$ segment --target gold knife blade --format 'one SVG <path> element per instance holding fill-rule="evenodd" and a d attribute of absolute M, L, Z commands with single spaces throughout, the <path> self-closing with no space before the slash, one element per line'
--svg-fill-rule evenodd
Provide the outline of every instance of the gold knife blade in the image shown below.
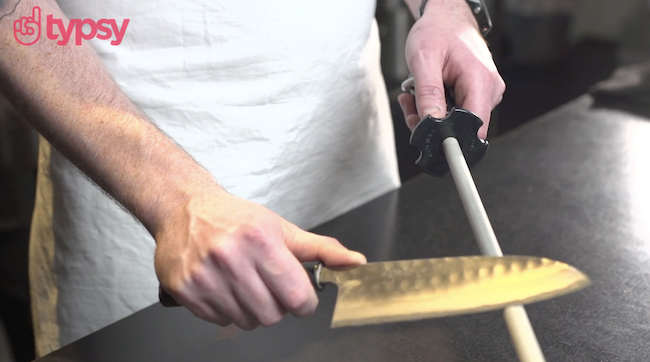
<path fill-rule="evenodd" d="M 523 256 L 490 257 L 486 256 L 461 257 L 407 260 L 370 263 L 346 270 L 333 270 L 322 267 L 316 279 L 320 283 L 335 283 L 339 288 L 331 328 L 414 320 L 481 312 L 499 309 L 515 304 L 525 304 L 544 300 L 576 291 L 589 285 L 590 279 L 574 267 L 551 259 Z"/>

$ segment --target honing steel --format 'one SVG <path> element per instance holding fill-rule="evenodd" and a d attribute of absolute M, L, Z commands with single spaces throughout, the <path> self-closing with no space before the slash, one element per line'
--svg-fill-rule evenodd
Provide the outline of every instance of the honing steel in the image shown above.
<path fill-rule="evenodd" d="M 446 87 L 448 114 L 444 119 L 438 119 L 428 115 L 418 123 L 411 136 L 411 144 L 420 147 L 421 155 L 416 163 L 426 172 L 435 176 L 442 176 L 450 169 L 474 234 L 483 255 L 503 256 L 502 252 L 469 170 L 481 160 L 487 151 L 488 144 L 477 137 L 477 131 L 483 123 L 478 116 L 467 110 L 454 107 L 453 92 Z M 520 362 L 545 362 L 544 357 L 524 307 L 520 305 L 513 305 L 504 309 L 504 318 Z M 402 90 L 415 95 L 413 78 L 411 77 L 402 83 Z"/>

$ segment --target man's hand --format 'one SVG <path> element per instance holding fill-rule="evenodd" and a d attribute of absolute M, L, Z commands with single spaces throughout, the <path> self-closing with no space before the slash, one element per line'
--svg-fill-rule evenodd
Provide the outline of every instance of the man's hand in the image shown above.
<path fill-rule="evenodd" d="M 442 119 L 446 114 L 446 105 L 444 85 L 453 87 L 457 105 L 476 113 L 484 123 L 477 135 L 482 139 L 486 138 L 492 109 L 500 102 L 506 87 L 496 68 L 488 48 L 479 31 L 478 26 L 465 0 L 434 0 L 427 3 L 423 16 L 415 22 L 407 39 L 405 54 L 408 66 L 415 80 L 415 101 L 411 94 L 401 94 L 398 99 L 409 127 L 412 131 L 419 121 L 427 115 Z M 419 1 L 409 1 L 412 12 L 416 11 Z"/>
<path fill-rule="evenodd" d="M 216 190 L 203 197 L 190 200 L 174 219 L 169 220 L 157 235 L 156 270 L 164 289 L 200 318 L 224 326 L 234 323 L 243 329 L 250 330 L 260 325 L 269 326 L 280 321 L 285 314 L 290 313 L 298 317 L 306 317 L 313 313 L 318 303 L 314 288 L 300 262 L 320 260 L 329 266 L 356 265 L 367 262 L 363 255 L 348 250 L 335 239 L 314 234 L 304 231 L 262 206 L 237 198 L 223 191 Z"/>

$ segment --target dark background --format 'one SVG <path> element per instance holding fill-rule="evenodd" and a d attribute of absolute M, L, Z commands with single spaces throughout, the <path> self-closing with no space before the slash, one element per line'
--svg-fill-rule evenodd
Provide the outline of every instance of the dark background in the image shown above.
<path fill-rule="evenodd" d="M 596 82 L 608 78 L 617 66 L 649 59 L 650 29 L 646 29 L 650 12 L 636 14 L 637 19 L 615 36 L 605 36 L 584 31 L 590 24 L 578 16 L 581 9 L 572 9 L 571 13 L 563 9 L 534 11 L 523 14 L 508 8 L 506 1 L 494 0 L 489 3 L 495 27 L 487 39 L 507 88 L 502 104 L 494 111 L 488 140 L 496 138 L 549 111 L 587 92 Z M 10 109 L 0 101 L 0 332 L 3 324 L 8 338 L 8 345 L 0 333 L 0 361 L 30 361 L 34 358 L 27 279 L 27 261 L 29 222 L 34 195 L 37 138 L 34 132 Z M 401 178 L 405 181 L 420 173 L 414 164 L 419 152 L 407 143 L 410 133 L 404 124 L 402 114 L 396 101 L 400 82 L 408 76 L 403 57 L 404 42 L 412 20 L 401 0 L 379 0 L 377 14 L 382 42 L 382 65 L 391 102 Z M 583 29 L 582 35 L 576 35 L 575 30 L 581 23 Z M 551 3 L 550 0 L 539 0 L 538 3 Z"/>

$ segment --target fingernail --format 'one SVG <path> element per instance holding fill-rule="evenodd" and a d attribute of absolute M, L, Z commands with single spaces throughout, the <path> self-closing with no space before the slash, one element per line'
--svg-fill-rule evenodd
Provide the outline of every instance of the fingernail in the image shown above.
<path fill-rule="evenodd" d="M 444 118 L 446 115 L 446 111 L 445 111 L 441 108 L 437 106 L 430 108 L 424 110 L 422 117 L 427 117 L 425 116 L 430 115 L 435 118 Z"/>

